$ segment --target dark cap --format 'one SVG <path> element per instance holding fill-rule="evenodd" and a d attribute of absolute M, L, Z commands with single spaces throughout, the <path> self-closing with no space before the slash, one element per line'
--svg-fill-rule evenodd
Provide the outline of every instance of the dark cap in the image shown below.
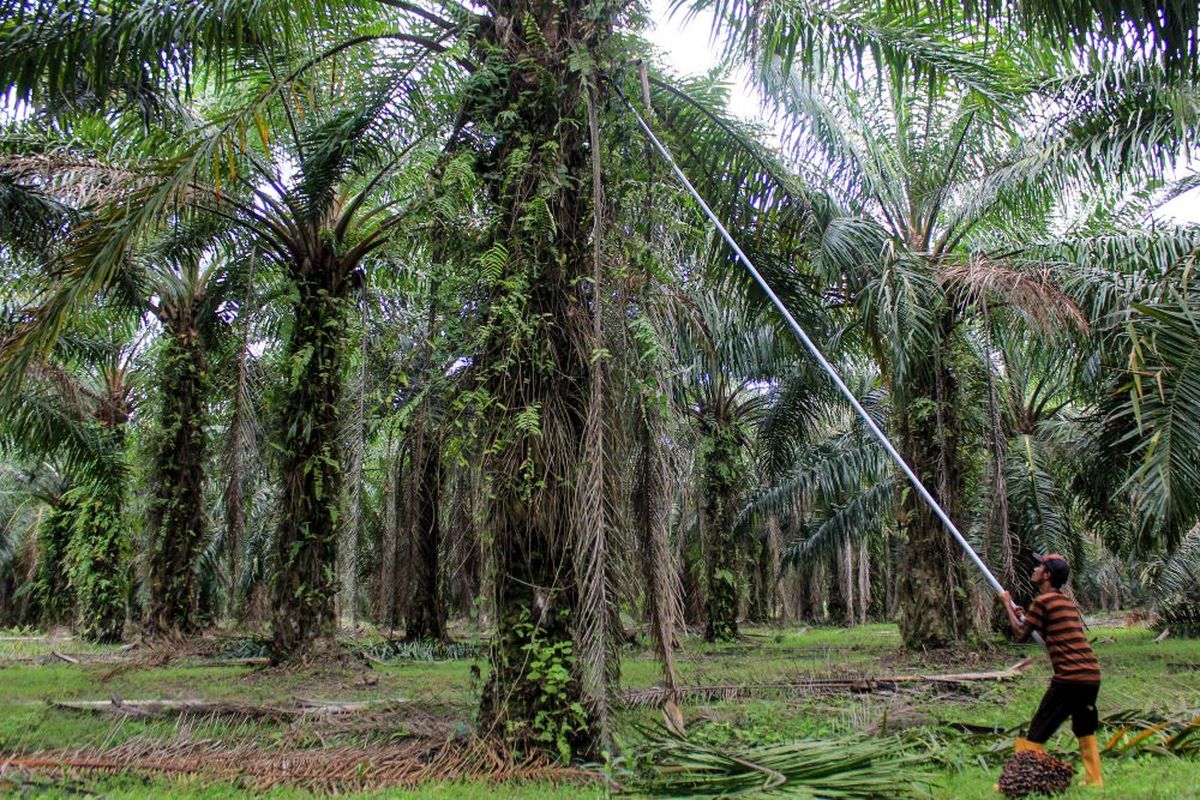
<path fill-rule="evenodd" d="M 1041 554 L 1034 552 L 1033 557 L 1034 562 L 1041 565 L 1049 572 L 1052 585 L 1057 588 L 1063 586 L 1068 580 L 1070 573 L 1070 567 L 1065 557 L 1056 553 Z"/>

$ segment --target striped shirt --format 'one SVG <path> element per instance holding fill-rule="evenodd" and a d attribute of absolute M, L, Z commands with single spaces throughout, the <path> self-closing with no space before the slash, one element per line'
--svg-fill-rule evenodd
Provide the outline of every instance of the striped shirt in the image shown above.
<path fill-rule="evenodd" d="M 1037 597 L 1026 612 L 1024 630 L 1021 640 L 1027 638 L 1031 630 L 1037 630 L 1045 641 L 1052 664 L 1054 679 L 1062 682 L 1100 684 L 1100 671 L 1098 662 L 1084 632 L 1081 616 L 1075 604 L 1062 591 L 1052 590 Z"/>

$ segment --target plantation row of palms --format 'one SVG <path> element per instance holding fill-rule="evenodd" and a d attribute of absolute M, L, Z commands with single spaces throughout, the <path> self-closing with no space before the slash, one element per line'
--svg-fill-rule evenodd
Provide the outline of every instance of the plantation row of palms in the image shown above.
<path fill-rule="evenodd" d="M 1006 585 L 1020 585 L 1033 548 L 1071 553 L 1083 595 L 1096 604 L 1194 594 L 1200 497 L 1200 339 L 1191 269 L 1200 229 L 1158 221 L 1153 209 L 1193 187 L 1187 148 L 1200 130 L 1196 9 L 1149 15 L 1136 3 L 954 4 L 708 0 L 728 62 L 748 68 L 781 138 L 729 115 L 720 81 L 671 75 L 637 33 L 648 24 L 642 4 L 612 0 L 506 0 L 483 5 L 396 0 L 344 5 L 247 0 L 30 3 L 0 3 L 0 79 L 12 104 L 0 147 L 0 260 L 4 273 L 0 618 L 13 625 L 69 624 L 94 640 L 195 633 L 223 619 L 267 626 L 274 661 L 310 657 L 360 619 L 413 639 L 445 638 L 448 615 L 482 614 L 491 647 L 480 722 L 520 743 L 586 754 L 607 737 L 609 695 L 627 628 L 645 622 L 672 682 L 671 649 L 685 625 L 718 640 L 737 637 L 739 619 L 896 617 L 910 647 L 953 645 L 986 626 L 991 605 L 959 550 L 786 330 L 641 133 L 631 111 L 646 115 L 685 172 Z"/>

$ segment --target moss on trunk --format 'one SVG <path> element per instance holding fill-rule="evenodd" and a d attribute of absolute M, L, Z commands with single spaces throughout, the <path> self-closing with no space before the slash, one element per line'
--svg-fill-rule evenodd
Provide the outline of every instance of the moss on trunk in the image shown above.
<path fill-rule="evenodd" d="M 196 627 L 196 561 L 206 533 L 203 491 L 207 443 L 204 429 L 208 376 L 206 360 L 192 326 L 184 323 L 176 334 L 167 337 L 158 364 L 160 391 L 159 429 L 155 444 L 153 486 L 154 496 L 150 513 L 149 605 L 144 628 L 151 634 L 192 632 Z"/>
<path fill-rule="evenodd" d="M 271 658 L 277 662 L 298 656 L 322 639 L 331 637 L 335 629 L 336 564 L 342 475 L 338 444 L 342 390 L 342 330 L 346 313 L 346 282 L 334 264 L 309 263 L 297 278 L 298 297 L 293 309 L 293 329 L 288 343 L 285 380 L 278 424 L 282 487 L 279 529 L 275 545 Z"/>
<path fill-rule="evenodd" d="M 605 40 L 616 2 L 516 0 L 494 4 L 495 15 L 479 49 L 484 66 L 473 78 L 481 83 L 469 115 L 496 144 L 482 154 L 478 166 L 498 211 L 481 262 L 495 273 L 487 289 L 486 338 L 479 356 L 480 387 L 491 433 L 484 467 L 492 497 L 490 512 L 497 628 L 492 647 L 490 676 L 482 700 L 481 728 L 524 748 L 545 750 L 565 758 L 595 753 L 598 739 L 591 710 L 584 705 L 574 638 L 578 611 L 573 520 L 593 364 L 586 346 L 591 326 L 589 282 L 593 267 L 589 245 L 593 217 L 584 60 Z"/>
<path fill-rule="evenodd" d="M 120 480 L 91 482 L 74 488 L 64 495 L 73 512 L 71 539 L 69 546 L 69 578 L 76 601 L 76 631 L 85 640 L 102 643 L 113 643 L 121 640 L 125 621 L 126 571 L 128 542 L 122 518 L 123 490 Z"/>
<path fill-rule="evenodd" d="M 704 443 L 703 491 L 704 497 L 703 538 L 706 569 L 706 618 L 705 638 L 709 641 L 730 641 L 738 638 L 739 571 L 739 548 L 733 531 L 737 508 L 737 472 L 741 447 L 733 424 L 718 422 L 707 436 Z"/>
<path fill-rule="evenodd" d="M 69 565 L 68 551 L 73 531 L 75 513 L 68 495 L 54 499 L 48 512 L 39 522 L 37 533 L 37 560 L 33 588 L 34 602 L 37 607 L 36 613 L 41 623 L 48 627 L 69 622 L 74 604 L 73 591 L 70 584 L 68 569 Z"/>

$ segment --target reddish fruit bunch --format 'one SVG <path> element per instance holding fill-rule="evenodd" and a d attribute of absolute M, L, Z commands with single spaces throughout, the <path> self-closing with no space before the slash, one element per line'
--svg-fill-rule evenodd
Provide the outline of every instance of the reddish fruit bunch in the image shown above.
<path fill-rule="evenodd" d="M 999 790 L 1007 798 L 1021 798 L 1036 794 L 1051 796 L 1063 793 L 1073 784 L 1074 768 L 1069 764 L 1044 754 L 1032 752 L 1020 752 L 1009 759 L 1004 766 L 999 781 Z"/>

